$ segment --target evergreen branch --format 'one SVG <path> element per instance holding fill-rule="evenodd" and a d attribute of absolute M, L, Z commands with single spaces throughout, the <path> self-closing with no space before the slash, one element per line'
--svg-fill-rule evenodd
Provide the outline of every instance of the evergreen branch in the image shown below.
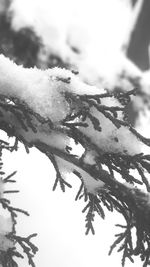
<path fill-rule="evenodd" d="M 18 143 L 19 141 L 17 137 L 15 137 L 15 141 L 13 146 L 12 146 L 10 150 L 11 152 L 19 150 L 18 149 Z"/>
<path fill-rule="evenodd" d="M 118 119 L 118 112 L 123 112 L 123 107 L 108 107 L 101 104 L 101 98 L 108 97 L 114 97 L 120 100 L 123 106 L 130 101 L 130 96 L 135 94 L 135 89 L 130 92 L 122 94 L 114 94 L 110 93 L 94 96 L 87 95 L 81 96 L 72 94 L 69 100 L 72 99 L 71 106 L 72 110 L 72 114 L 67 114 L 65 120 L 63 120 L 59 130 L 79 143 L 86 149 L 93 150 L 96 152 L 95 161 L 96 164 L 87 164 L 84 158 L 78 158 L 64 151 L 46 144 L 37 140 L 30 144 L 24 140 L 22 136 L 16 137 L 28 146 L 32 144 L 48 155 L 54 166 L 56 171 L 56 180 L 53 189 L 54 191 L 59 182 L 62 191 L 65 191 L 65 185 L 70 186 L 63 178 L 58 165 L 56 158 L 58 156 L 73 164 L 91 176 L 96 181 L 102 181 L 107 185 L 103 190 L 96 188 L 95 194 L 87 193 L 85 185 L 81 186 L 77 194 L 76 199 L 80 199 L 83 195 L 88 203 L 82 212 L 87 212 L 86 217 L 86 235 L 90 232 L 95 233 L 93 225 L 94 217 L 96 213 L 104 219 L 105 215 L 101 203 L 105 205 L 110 211 L 116 210 L 123 215 L 127 223 L 127 229 L 117 239 L 113 248 L 122 241 L 121 246 L 118 251 L 123 251 L 122 265 L 124 266 L 127 256 L 132 262 L 132 256 L 136 254 L 140 255 L 144 260 L 146 265 L 149 260 L 149 252 L 146 248 L 146 245 L 149 245 L 149 233 L 150 235 L 149 222 L 150 215 L 149 206 L 149 196 L 133 186 L 137 183 L 141 185 L 141 181 L 130 175 L 130 169 L 136 169 L 139 173 L 143 182 L 147 187 L 147 191 L 149 190 L 148 183 L 144 174 L 144 170 L 149 170 L 148 158 L 144 160 L 143 156 L 131 157 L 127 157 L 123 155 L 113 155 L 112 153 L 104 154 L 86 135 L 81 133 L 80 127 L 89 127 L 85 119 L 89 119 L 94 129 L 101 132 L 101 123 L 98 118 L 93 115 L 90 108 L 93 108 L 114 124 L 118 130 L 121 127 L 127 127 L 129 131 L 133 133 L 139 140 L 148 145 L 150 145 L 149 139 L 143 137 L 126 122 Z M 8 112 L 12 113 L 14 117 L 27 134 L 30 129 L 34 135 L 37 131 L 36 126 L 37 119 L 39 123 L 49 125 L 49 131 L 57 129 L 51 122 L 40 118 L 35 114 L 19 103 L 15 100 L 2 97 L 0 104 L 1 117 Z M 16 212 L 21 210 L 11 207 L 9 202 L 2 199 L 1 204 L 11 212 L 14 224 L 16 223 Z M 16 135 L 15 128 L 11 125 L 2 120 L 2 128 L 11 135 Z M 136 249 L 133 251 L 131 229 L 134 225 L 137 231 L 137 240 Z M 32 255 L 29 251 L 29 247 L 19 237 L 19 242 L 23 242 L 22 247 L 25 252 L 29 254 L 29 264 L 32 264 Z M 115 178 L 116 171 L 120 174 L 123 181 L 127 181 L 131 187 L 118 182 Z M 109 173 L 101 168 L 98 167 L 104 163 L 109 170 Z M 57 80 L 70 84 L 70 79 L 57 79 Z M 80 173 L 75 172 L 84 184 L 84 180 Z M 144 223 L 140 220 L 144 218 Z M 73 120 L 71 123 L 68 119 Z M 134 164 L 137 160 L 138 164 Z M 147 210 L 143 209 L 147 206 Z"/>
<path fill-rule="evenodd" d="M 88 194 L 89 203 L 88 201 L 88 203 L 82 211 L 84 214 L 86 210 L 88 210 L 86 216 L 86 220 L 85 218 L 86 223 L 85 228 L 86 226 L 86 234 L 85 232 L 86 236 L 89 232 L 90 231 L 93 233 L 91 234 L 95 234 L 95 229 L 94 231 L 93 223 L 95 215 L 95 212 L 97 212 L 101 217 L 103 220 L 105 217 L 105 215 L 103 209 L 100 204 L 100 200 L 95 196 L 91 194 Z"/>
<path fill-rule="evenodd" d="M 70 188 L 72 187 L 69 183 L 64 180 L 60 172 L 58 164 L 56 159 L 54 155 L 50 153 L 47 154 L 53 164 L 56 171 L 56 177 L 55 182 L 53 188 L 53 192 L 56 188 L 58 183 L 60 184 L 60 187 L 63 192 L 65 192 L 65 186 L 68 186 Z"/>
<path fill-rule="evenodd" d="M 120 252 L 123 251 L 122 262 L 122 266 L 124 267 L 125 265 L 125 261 L 127 257 L 133 264 L 134 262 L 134 261 L 131 255 L 133 254 L 132 234 L 131 233 L 132 225 L 131 225 L 128 223 L 126 227 L 121 225 L 116 225 L 122 228 L 126 228 L 126 230 L 125 231 L 121 233 L 116 235 L 117 237 L 116 241 L 114 242 L 110 248 L 109 255 L 110 255 L 117 245 L 120 245 L 119 249 L 116 251 Z M 120 246 L 121 241 L 122 243 Z"/>
<path fill-rule="evenodd" d="M 16 250 L 16 243 L 17 243 L 22 247 L 23 251 L 23 253 L 27 256 L 29 264 L 33 267 L 35 267 L 35 265 L 33 261 L 33 258 L 38 249 L 37 248 L 30 240 L 33 237 L 37 235 L 35 234 L 31 235 L 26 238 L 21 237 L 16 235 L 17 213 L 22 213 L 27 216 L 29 216 L 29 213 L 24 210 L 11 206 L 11 202 L 7 199 L 1 197 L 0 200 L 0 204 L 2 205 L 3 209 L 6 209 L 10 214 L 12 221 L 12 231 L 5 235 L 5 238 L 11 242 L 13 247 L 9 247 L 5 250 L 0 250 L 0 263 L 1 263 L 3 267 L 19 267 L 17 262 L 14 259 L 14 257 L 22 258 L 23 260 L 24 256 L 21 253 Z M 16 173 L 17 172 L 13 172 L 5 178 L 2 179 L 3 183 L 11 182 L 15 182 L 15 180 L 11 180 L 11 179 Z M 15 193 L 20 192 L 17 190 L 4 190 L 3 192 L 4 194 L 9 193 Z M 0 160 L 1 160 L 2 152 L 2 147 L 1 150 Z"/>
<path fill-rule="evenodd" d="M 84 183 L 82 181 L 79 189 L 76 195 L 75 199 L 76 201 L 80 198 L 81 194 L 82 191 L 84 187 Z"/>
<path fill-rule="evenodd" d="M 34 256 L 38 250 L 38 248 L 29 240 L 32 238 L 36 236 L 38 234 L 33 234 L 29 236 L 25 238 L 26 237 L 22 237 L 15 235 L 13 235 L 11 236 L 13 240 L 17 242 L 23 250 L 23 251 L 25 254 L 27 256 L 29 265 L 33 266 L 31 267 L 36 267 L 34 262 L 33 259 Z M 20 254 L 19 255 L 20 257 Z"/>
<path fill-rule="evenodd" d="M 82 107 L 80 103 L 80 114 L 82 114 L 82 109 L 84 112 L 86 117 L 90 117 L 91 120 L 92 118 L 92 123 L 95 127 L 93 128 L 98 129 L 97 125 L 99 124 L 100 126 L 100 122 L 96 121 L 99 119 L 95 118 L 91 113 L 90 115 L 90 108 L 93 107 L 98 111 L 104 115 L 106 119 L 109 119 L 115 126 L 118 130 L 121 126 L 127 127 L 130 132 L 135 136 L 137 137 L 137 139 L 148 146 L 150 146 L 150 139 L 144 137 L 135 130 L 128 122 L 123 120 L 117 119 L 117 111 L 122 111 L 125 109 L 122 107 L 112 107 L 108 107 L 104 105 L 98 104 L 93 101 L 89 100 L 90 98 L 95 100 L 100 98 L 101 97 L 105 98 L 106 97 L 113 97 L 117 99 L 122 99 L 129 98 L 129 102 L 130 100 L 130 95 L 135 95 L 137 91 L 137 89 L 134 89 L 130 91 L 125 93 L 110 93 L 99 95 L 92 96 L 90 95 L 77 95 L 76 97 L 78 97 L 83 104 L 82 103 Z M 68 94 L 70 99 L 71 97 L 72 101 L 75 101 L 75 97 L 76 96 L 72 95 L 67 92 L 67 98 L 66 95 L 65 96 L 67 100 Z M 79 113 L 77 113 L 76 115 L 76 119 L 78 117 Z M 99 131 L 101 130 L 99 127 Z M 127 105 L 127 104 L 128 103 L 124 104 Z M 89 109 L 88 107 L 89 105 Z M 86 110 L 85 108 L 86 106 Z"/>
<path fill-rule="evenodd" d="M 150 185 L 147 179 L 144 174 L 143 170 L 142 169 L 138 164 L 139 163 L 135 163 L 136 168 L 138 171 L 141 177 L 143 182 L 146 186 L 148 192 L 150 192 Z"/>
<path fill-rule="evenodd" d="M 102 130 L 102 128 L 101 128 L 99 120 L 94 116 L 92 114 L 88 113 L 87 116 L 90 120 L 95 130 L 99 131 L 100 133 Z"/>
<path fill-rule="evenodd" d="M 136 95 L 138 89 L 136 88 L 135 88 L 131 90 L 126 92 L 120 92 L 114 91 L 116 92 L 111 92 L 107 89 L 105 89 L 106 91 L 106 93 L 92 95 L 88 94 L 80 95 L 77 96 L 81 97 L 82 101 L 87 101 L 89 99 L 93 99 L 99 102 L 99 99 L 104 98 L 111 98 L 113 97 L 119 99 L 119 98 L 123 98 L 130 97 L 132 95 Z"/>
<path fill-rule="evenodd" d="M 9 175 L 5 178 L 3 180 L 4 183 L 11 182 L 17 182 L 14 180 L 10 180 L 10 178 L 11 178 L 18 172 L 15 171 Z"/>

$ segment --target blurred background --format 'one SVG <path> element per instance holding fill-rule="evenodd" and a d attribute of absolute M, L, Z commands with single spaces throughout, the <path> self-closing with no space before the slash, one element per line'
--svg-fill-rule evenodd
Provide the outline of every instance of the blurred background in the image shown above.
<path fill-rule="evenodd" d="M 149 136 L 150 118 L 149 112 L 150 88 L 149 70 L 150 66 L 150 0 L 44 0 L 0 0 L 0 52 L 17 63 L 27 67 L 36 67 L 42 69 L 57 67 L 62 67 L 79 72 L 79 76 L 84 82 L 113 90 L 125 91 L 138 87 L 137 97 L 127 106 L 126 110 L 128 121 L 146 136 Z M 101 218 L 96 218 L 95 223 L 96 236 L 85 236 L 84 221 L 84 216 L 81 212 L 85 204 L 81 201 L 74 202 L 79 183 L 70 177 L 73 187 L 64 194 L 58 189 L 52 193 L 52 188 L 55 178 L 55 171 L 50 161 L 38 151 L 33 148 L 28 156 L 21 145 L 19 151 L 11 154 L 7 152 L 4 155 L 5 171 L 9 173 L 18 170 L 16 177 L 19 194 L 11 197 L 13 204 L 28 211 L 31 215 L 29 219 L 21 215 L 18 218 L 18 233 L 24 236 L 37 231 L 38 235 L 35 241 L 39 248 L 39 252 L 35 258 L 36 267 L 61 267 L 84 267 L 113 266 L 121 267 L 121 254 L 115 253 L 109 258 L 108 253 L 109 247 L 114 239 L 114 235 L 117 231 L 113 225 L 122 222 L 122 218 L 116 213 L 111 214 L 106 211 L 106 220 L 102 222 Z M 19 267 L 28 267 L 26 260 L 19 262 Z M 140 261 L 136 260 L 135 266 L 141 266 Z M 134 266 L 129 261 L 126 266 Z"/>

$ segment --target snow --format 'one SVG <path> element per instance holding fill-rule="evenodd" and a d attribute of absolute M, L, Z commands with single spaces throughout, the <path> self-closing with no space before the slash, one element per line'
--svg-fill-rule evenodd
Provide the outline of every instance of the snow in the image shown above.
<path fill-rule="evenodd" d="M 88 47 L 93 47 L 94 42 L 98 51 L 99 44 L 104 48 L 109 46 L 109 41 L 113 39 L 112 45 L 114 50 L 121 47 L 130 24 L 131 14 L 131 7 L 129 1 L 125 1 L 114 0 L 110 2 L 109 0 L 94 0 L 94 2 L 87 0 L 66 0 L 62 1 L 58 0 L 48 0 L 49 8 L 47 6 L 47 1 L 42 1 L 42 7 L 39 3 L 39 0 L 35 1 L 25 0 L 27 1 L 19 0 L 13 0 L 10 9 L 14 14 L 12 24 L 13 28 L 17 30 L 26 26 L 32 26 L 39 35 L 41 35 L 45 43 L 50 46 L 51 49 L 57 49 L 57 55 L 61 50 L 61 46 L 63 47 L 68 46 L 68 40 L 71 45 L 82 51 L 89 50 Z M 110 32 L 110 30 L 110 24 L 114 31 Z M 98 31 L 100 34 L 99 38 L 97 35 Z M 117 39 L 113 37 L 116 35 Z M 110 36 L 106 33 L 109 32 Z M 56 48 L 54 45 L 55 42 Z M 104 25 L 105 22 L 105 29 Z"/>
<path fill-rule="evenodd" d="M 97 94 L 101 91 L 98 88 L 84 84 L 79 78 L 74 75 L 71 71 L 63 69 L 56 68 L 43 71 L 36 68 L 32 68 L 28 69 L 21 66 L 18 66 L 7 58 L 0 54 L 0 93 L 6 96 L 16 97 L 23 101 L 27 103 L 29 107 L 42 116 L 46 118 L 50 118 L 54 122 L 59 121 L 65 118 L 70 112 L 70 107 L 64 97 L 62 93 L 67 91 L 73 93 L 80 94 L 84 94 L 87 92 L 90 94 Z M 63 80 L 70 78 L 69 82 L 64 82 Z"/>
<path fill-rule="evenodd" d="M 124 1 L 116 0 L 111 1 L 107 0 L 94 0 L 94 2 L 89 0 L 49 0 L 47 8 L 47 0 L 42 1 L 42 7 L 39 0 L 35 1 L 36 0 L 13 0 L 11 4 L 9 12 L 13 14 L 12 19 L 12 28 L 17 31 L 24 27 L 31 27 L 40 38 L 41 36 L 44 46 L 40 52 L 39 57 L 43 62 L 43 57 L 47 57 L 51 54 L 56 55 L 62 59 L 62 61 L 68 63 L 78 69 L 80 78 L 86 83 L 100 87 L 106 87 L 111 90 L 116 86 L 120 86 L 125 90 L 129 90 L 131 85 L 127 78 L 123 79 L 119 79 L 121 73 L 125 71 L 127 75 L 141 77 L 141 72 L 137 67 L 126 58 L 124 47 L 128 45 L 131 33 L 136 22 L 142 2 L 142 0 L 138 1 L 138 2 L 133 13 L 131 8 L 131 4 L 129 0 Z"/>
<path fill-rule="evenodd" d="M 149 96 L 150 92 L 150 70 L 149 70 L 147 71 L 146 71 L 143 73 L 141 81 L 142 91 L 148 94 Z"/>
<path fill-rule="evenodd" d="M 0 251 L 6 251 L 10 248 L 14 246 L 14 245 L 13 241 L 12 241 L 5 236 L 11 232 L 12 232 L 13 224 L 11 216 L 9 212 L 8 211 L 6 212 L 1 205 L 0 210 L 0 242 Z M 4 184 L 2 178 L 0 180 L 0 198 L 4 197 L 3 196 L 4 188 Z"/>
<path fill-rule="evenodd" d="M 136 124 L 136 128 L 138 132 L 146 138 L 149 138 L 150 128 L 150 113 L 149 109 L 144 108 L 144 110 L 141 110 L 139 113 L 138 120 L 137 118 Z M 142 145 L 142 149 L 143 153 L 148 154 L 150 154 L 150 147 L 146 146 L 147 145 Z"/>
<path fill-rule="evenodd" d="M 7 251 L 8 249 L 13 247 L 14 246 L 13 242 L 4 235 L 2 234 L 0 234 L 0 250 L 3 251 Z"/>
<path fill-rule="evenodd" d="M 109 2 L 109 9 L 105 12 L 97 7 L 101 1 L 96 1 L 94 5 L 80 1 L 81 11 L 81 16 L 76 16 L 76 20 L 68 25 L 71 13 L 67 10 L 71 8 L 72 2 L 65 1 L 66 9 L 62 12 L 63 4 L 59 1 L 49 1 L 54 6 L 46 12 L 51 19 L 49 24 L 44 12 L 41 12 L 37 21 L 35 13 L 33 17 L 34 7 L 33 2 L 26 2 L 27 12 L 24 7 L 23 13 L 19 13 L 22 7 L 22 0 L 14 0 L 12 6 L 15 10 L 15 15 L 13 19 L 13 27 L 17 30 L 21 27 L 34 25 L 38 34 L 44 34 L 43 41 L 49 48 L 50 52 L 61 56 L 61 58 L 78 66 L 80 73 L 80 79 L 69 71 L 57 68 L 50 70 L 41 71 L 37 69 L 25 69 L 21 66 L 17 66 L 0 55 L 0 92 L 3 94 L 16 97 L 28 104 L 30 108 L 44 117 L 52 119 L 53 123 L 58 123 L 70 113 L 71 109 L 70 105 L 65 101 L 63 93 L 68 92 L 75 94 L 94 94 L 104 92 L 103 87 L 105 85 L 111 89 L 116 85 L 120 86 L 126 90 L 131 89 L 131 84 L 125 79 L 123 80 L 118 77 L 123 69 L 133 76 L 141 77 L 141 72 L 132 64 L 126 60 L 121 50 L 124 40 L 125 33 L 127 33 L 127 25 L 128 19 L 124 19 L 124 28 L 121 22 L 123 20 L 122 15 L 124 14 L 126 18 L 130 16 L 129 4 L 124 13 L 118 12 L 118 20 L 111 19 L 112 12 L 117 6 L 118 1 Z M 96 132 L 91 124 L 87 129 L 80 129 L 87 136 L 104 152 L 126 153 L 133 155 L 140 152 L 138 139 L 124 127 L 118 129 L 107 119 L 92 108 L 90 112 L 100 120 L 102 128 L 102 132 Z M 28 141 L 33 142 L 41 141 L 50 146 L 56 146 L 64 150 L 66 145 L 70 145 L 71 139 L 62 134 L 54 132 L 50 133 L 38 125 L 38 133 L 26 133 L 22 132 Z M 88 192 L 95 194 L 99 188 L 103 188 L 105 184 L 101 181 L 97 181 L 93 179 L 88 175 L 83 173 L 83 180 Z M 120 42 L 114 37 L 114 33 L 107 35 L 109 28 L 104 30 L 103 24 L 106 20 L 113 24 L 114 29 L 120 27 L 120 31 L 116 32 L 121 40 Z M 68 163 L 60 159 L 59 163 L 63 175 L 71 174 L 72 169 L 72 165 L 69 170 Z M 86 163 L 93 163 L 94 159 L 94 153 L 88 153 L 85 158 Z M 115 105 L 119 105 L 115 99 L 102 102 L 108 106 Z M 79 55 L 75 54 L 70 47 L 75 47 L 80 51 Z M 5 250 L 11 245 L 5 240 L 5 246 L 0 244 Z M 89 84 L 97 85 L 99 88 L 85 84 L 80 80 L 82 80 Z M 81 18 L 84 23 L 78 31 L 78 24 L 81 24 Z M 88 8 L 90 13 L 85 12 L 85 3 Z M 43 20 L 47 24 L 47 28 L 42 26 Z M 97 32 L 100 31 L 100 40 L 97 39 Z M 73 9 L 75 13 L 75 7 L 79 5 L 77 0 Z M 94 18 L 90 16 L 92 12 L 96 14 Z M 111 51 L 109 51 L 110 47 L 110 43 L 112 44 Z M 94 11 L 89 9 L 94 6 Z M 85 13 L 85 20 L 82 18 Z M 69 82 L 64 81 L 70 78 Z M 120 7 L 125 4 L 120 3 Z M 75 35 L 70 35 L 72 31 Z M 3 235 L 1 239 L 3 243 Z M 102 16 L 104 12 L 105 16 Z"/>
<path fill-rule="evenodd" d="M 4 216 L 0 215 L 0 250 L 6 251 L 10 248 L 14 246 L 13 241 L 12 241 L 5 236 L 7 234 L 11 232 L 12 230 L 13 225 L 11 217 L 9 217 L 5 218 Z"/>
<path fill-rule="evenodd" d="M 88 174 L 82 170 L 80 170 L 80 174 L 81 173 L 85 188 L 87 189 L 87 192 L 95 195 L 97 194 L 97 191 L 99 191 L 104 188 L 105 184 L 104 182 L 100 180 L 96 180 L 93 178 Z"/>
<path fill-rule="evenodd" d="M 2 55 L 0 55 L 0 93 L 6 96 L 14 97 L 24 102 L 35 112 L 46 118 L 50 118 L 53 123 L 58 124 L 72 112 L 72 109 L 78 110 L 82 104 L 78 102 L 77 97 L 75 102 L 68 102 L 65 98 L 64 94 L 67 92 L 73 95 L 83 95 L 88 94 L 92 95 L 96 94 L 105 93 L 104 89 L 88 85 L 81 81 L 79 77 L 72 73 L 71 71 L 59 68 L 41 70 L 34 68 L 27 69 L 17 65 Z M 141 152 L 140 147 L 140 143 L 134 135 L 129 131 L 127 127 L 122 126 L 118 129 L 111 121 L 93 107 L 90 108 L 90 113 L 98 119 L 102 128 L 102 132 L 95 131 L 91 122 L 87 119 L 89 127 L 88 128 L 80 127 L 80 131 L 90 138 L 103 152 L 127 153 L 132 155 Z M 69 144 L 70 140 L 66 138 L 64 134 L 58 133 L 58 139 L 56 134 L 51 133 L 51 140 L 49 137 L 49 130 L 44 128 L 44 126 L 36 125 L 38 132 L 35 134 L 33 133 L 29 136 L 28 132 L 24 134 L 29 141 L 39 141 L 41 140 L 49 144 L 55 145 L 55 143 L 60 144 L 61 147 Z M 113 106 L 122 106 L 115 98 L 107 98 L 102 100 L 102 105 Z M 120 112 L 119 118 L 122 119 L 122 113 Z"/>
<path fill-rule="evenodd" d="M 0 178 L 0 198 L 4 197 L 3 196 L 4 188 L 4 184 L 2 178 Z"/>
<path fill-rule="evenodd" d="M 72 179 L 74 175 L 73 172 L 74 170 L 78 171 L 81 175 L 82 178 L 81 179 L 83 182 L 85 187 L 89 193 L 96 194 L 98 190 L 100 190 L 104 187 L 105 183 L 104 182 L 100 180 L 96 180 L 87 173 L 80 168 L 76 167 L 75 165 L 64 160 L 56 156 L 55 158 L 57 162 L 60 172 L 64 180 L 65 180 L 71 184 L 72 184 Z"/>
<path fill-rule="evenodd" d="M 89 137 L 93 144 L 94 143 L 100 149 L 101 153 L 109 152 L 116 153 L 128 154 L 133 155 L 141 152 L 142 146 L 136 136 L 131 133 L 127 127 L 122 126 L 118 128 L 107 118 L 102 114 L 98 112 L 93 108 L 92 110 L 91 108 L 91 114 L 95 116 L 95 117 L 99 119 L 102 130 L 101 132 L 95 130 L 91 122 L 89 121 L 88 120 L 89 127 L 87 128 L 81 127 L 80 130 L 83 133 L 88 137 Z"/>
<path fill-rule="evenodd" d="M 101 87 L 106 86 L 110 89 L 114 87 L 114 85 L 122 85 L 122 80 L 120 80 L 118 76 L 124 69 L 124 68 L 130 71 L 130 63 L 125 66 L 127 60 L 124 54 L 123 48 L 130 36 L 133 25 L 136 21 L 136 17 L 139 15 L 136 11 L 133 18 L 130 1 L 123 1 L 115 0 L 111 1 L 107 0 L 94 0 L 94 5 L 92 1 L 88 0 L 62 0 L 51 0 L 48 2 L 49 8 L 47 8 L 47 1 L 44 0 L 41 7 L 38 1 L 13 0 L 9 11 L 13 13 L 12 22 L 12 28 L 17 31 L 24 27 L 32 27 L 37 35 L 41 37 L 45 47 L 45 48 L 41 50 L 46 52 L 47 57 L 51 54 L 56 55 L 62 59 L 65 62 L 70 64 L 79 70 L 80 78 L 87 83 Z M 134 65 L 133 73 L 139 74 L 139 70 Z M 126 79 L 123 86 L 129 88 L 128 83 Z M 139 8 L 140 4 L 137 5 L 137 11 Z M 41 53 L 38 57 L 43 57 Z"/>
<path fill-rule="evenodd" d="M 12 231 L 12 219 L 10 217 L 6 218 L 4 216 L 0 215 L 0 233 L 3 234 L 7 234 Z"/>

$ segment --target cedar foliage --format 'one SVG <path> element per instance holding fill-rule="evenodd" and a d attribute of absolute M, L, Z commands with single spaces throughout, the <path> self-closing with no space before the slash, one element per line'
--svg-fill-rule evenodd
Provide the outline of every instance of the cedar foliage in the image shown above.
<path fill-rule="evenodd" d="M 116 225 L 122 230 L 116 235 L 116 239 L 110 248 L 109 255 L 116 247 L 122 254 L 122 266 L 124 266 L 126 258 L 134 263 L 134 256 L 140 256 L 142 262 L 144 267 L 150 264 L 150 204 L 149 196 L 150 188 L 145 172 L 150 173 L 150 155 L 139 154 L 132 156 L 127 154 L 105 153 L 101 154 L 98 148 L 94 145 L 90 139 L 80 132 L 80 127 L 88 127 L 87 118 L 90 119 L 95 131 L 102 132 L 101 122 L 95 117 L 90 114 L 90 109 L 92 105 L 118 128 L 122 126 L 126 127 L 143 143 L 150 146 L 150 140 L 143 137 L 133 128 L 127 120 L 125 113 L 124 120 L 118 119 L 118 111 L 124 111 L 131 101 L 130 96 L 136 94 L 136 88 L 127 93 L 117 92 L 111 93 L 107 90 L 105 94 L 92 96 L 88 95 L 81 96 L 77 95 L 66 94 L 66 100 L 74 102 L 78 99 L 84 104 L 80 110 L 76 113 L 71 114 L 62 121 L 63 132 L 85 147 L 94 149 L 97 153 L 96 164 L 91 165 L 85 164 L 82 158 L 78 159 L 70 154 L 71 147 L 66 147 L 66 154 L 60 150 L 49 148 L 38 142 L 34 145 L 48 156 L 55 168 L 56 172 L 56 178 L 53 189 L 54 191 L 59 184 L 64 193 L 67 186 L 71 189 L 71 185 L 63 179 L 56 156 L 58 156 L 69 163 L 74 163 L 74 168 L 73 172 L 81 181 L 81 185 L 76 196 L 76 200 L 84 199 L 85 205 L 82 212 L 85 213 L 85 219 L 86 235 L 90 232 L 94 235 L 94 218 L 97 213 L 103 220 L 105 217 L 104 207 L 111 212 L 115 210 L 121 214 L 125 220 L 125 225 Z M 18 142 L 23 142 L 27 152 L 32 145 L 27 143 L 22 136 L 18 136 L 14 126 L 9 123 L 4 119 L 7 112 L 14 115 L 21 127 L 26 131 L 30 130 L 36 133 L 36 120 L 42 124 L 49 124 L 49 129 L 56 128 L 50 121 L 46 121 L 27 107 L 24 103 L 20 103 L 17 99 L 10 98 L 0 95 L 0 129 L 5 131 L 11 137 L 16 137 L 14 146 L 0 139 L 0 173 L 3 183 L 16 182 L 12 179 L 15 174 L 15 172 L 5 177 L 3 170 L 2 153 L 5 148 L 11 152 L 18 149 Z M 31 67 L 36 65 L 40 42 L 31 29 L 24 29 L 17 33 L 13 32 L 10 27 L 10 23 L 5 16 L 1 16 L 0 21 L 0 52 L 7 56 L 14 59 L 18 64 L 23 63 L 25 67 Z M 9 199 L 5 198 L 0 198 L 0 205 L 10 213 L 13 223 L 13 227 L 12 232 L 6 237 L 16 244 L 19 244 L 23 250 L 23 254 L 17 251 L 15 246 L 5 251 L 0 251 L 0 262 L 3 267 L 18 267 L 15 257 L 23 258 L 24 254 L 27 256 L 29 265 L 35 266 L 33 258 L 37 250 L 36 246 L 31 242 L 31 238 L 37 234 L 32 234 L 27 237 L 21 237 L 16 235 L 15 225 L 16 227 L 18 213 L 23 213 L 28 216 L 27 212 L 11 206 Z M 97 190 L 96 194 L 88 193 L 84 185 L 82 173 L 76 168 L 78 167 L 96 180 L 101 179 L 106 185 L 103 189 Z M 101 98 L 113 97 L 125 104 L 124 108 L 116 107 L 110 107 L 101 105 Z M 48 65 L 54 67 L 54 61 L 56 65 L 63 66 L 64 63 L 54 55 L 49 58 Z M 115 179 L 117 172 L 122 177 L 122 181 L 126 182 L 132 186 L 127 187 Z M 145 193 L 137 187 L 145 184 L 146 192 Z M 136 229 L 136 245 L 133 241 L 133 230 Z M 131 175 L 131 170 L 134 170 L 139 175 L 135 176 Z M 103 165 L 107 166 L 107 172 L 103 169 Z M 80 122 L 74 122 L 77 117 Z M 3 193 L 17 193 L 16 191 L 10 192 Z"/>

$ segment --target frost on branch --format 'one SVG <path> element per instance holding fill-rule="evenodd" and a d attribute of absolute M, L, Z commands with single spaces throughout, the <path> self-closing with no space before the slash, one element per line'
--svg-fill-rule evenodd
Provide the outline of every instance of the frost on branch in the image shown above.
<path fill-rule="evenodd" d="M 34 146 L 47 155 L 55 167 L 56 173 L 56 179 L 53 189 L 60 185 L 62 191 L 71 186 L 69 179 L 69 175 L 73 175 L 82 181 L 75 200 L 82 199 L 87 203 L 83 211 L 86 215 L 86 235 L 91 231 L 94 234 L 93 220 L 96 213 L 104 219 L 105 215 L 104 206 L 110 211 L 116 210 L 123 215 L 126 225 L 121 226 L 125 231 L 119 235 L 119 237 L 112 247 L 110 253 L 120 242 L 124 242 L 118 250 L 123 252 L 122 263 L 123 267 L 127 257 L 132 261 L 134 256 L 139 255 L 144 262 L 144 266 L 147 266 L 150 257 L 149 246 L 150 230 L 149 226 L 150 220 L 150 203 L 149 199 L 150 189 L 149 179 L 150 167 L 150 156 L 142 154 L 142 148 L 150 146 L 150 140 L 139 134 L 127 121 L 125 110 L 126 105 L 136 96 L 136 89 L 132 88 L 126 92 L 113 92 L 106 89 L 90 86 L 81 81 L 76 74 L 68 70 L 56 68 L 49 70 L 42 71 L 37 69 L 25 69 L 21 66 L 18 66 L 4 57 L 0 55 L 0 127 L 10 136 L 15 136 L 16 140 L 14 146 L 9 149 L 12 151 L 17 149 L 17 141 L 22 142 L 28 153 L 30 147 Z M 25 239 L 21 239 L 17 236 L 11 236 L 12 239 L 22 245 L 23 250 L 28 251 L 24 246 Z M 136 228 L 136 244 L 134 245 L 132 241 L 132 230 Z M 4 200 L 3 207 L 9 207 L 8 202 Z M 29 264 L 33 255 L 29 253 Z M 26 239 L 32 250 L 29 238 Z"/>

